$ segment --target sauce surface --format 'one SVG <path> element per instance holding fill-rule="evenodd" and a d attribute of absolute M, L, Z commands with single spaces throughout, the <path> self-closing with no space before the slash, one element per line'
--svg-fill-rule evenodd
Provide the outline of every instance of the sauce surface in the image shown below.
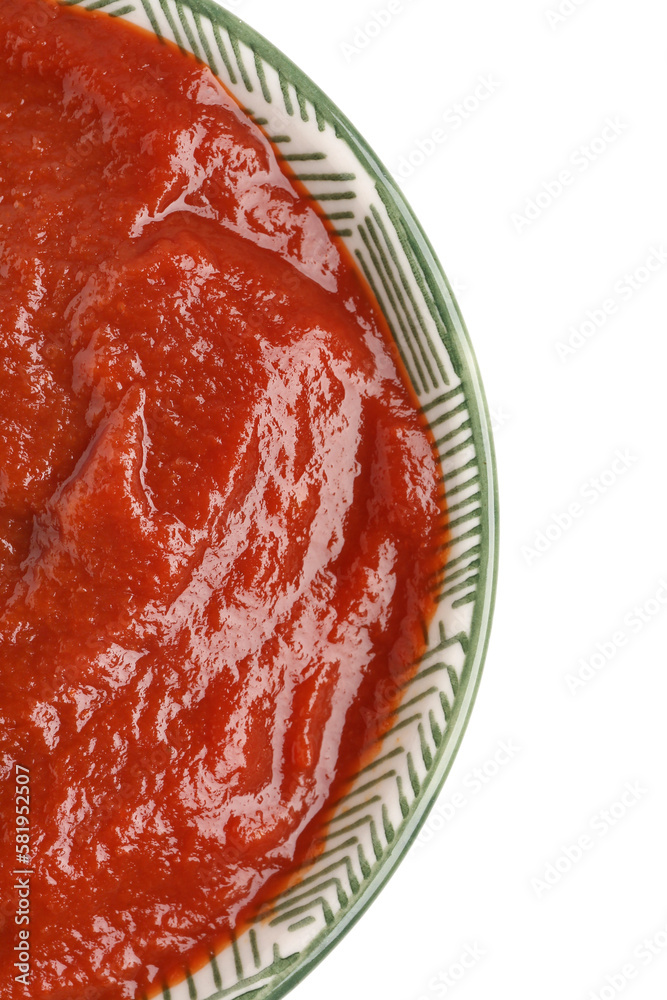
<path fill-rule="evenodd" d="M 136 997 L 219 939 L 266 897 L 277 878 L 305 859 L 321 829 L 323 809 L 355 769 L 388 712 L 387 687 L 406 679 L 422 647 L 422 622 L 433 614 L 427 579 L 437 565 L 442 517 L 438 469 L 428 437 L 373 301 L 323 221 L 282 171 L 273 148 L 205 67 L 118 21 L 37 0 L 0 0 L 0 901 L 0 996 L 38 1000 L 113 1000 Z M 16 982 L 18 929 L 29 930 L 30 987 Z M 29 833 L 17 825 L 17 775 L 29 774 Z M 15 922 L 21 866 L 30 872 L 29 924 Z M 28 836 L 29 850 L 19 852 L 17 830 Z"/>

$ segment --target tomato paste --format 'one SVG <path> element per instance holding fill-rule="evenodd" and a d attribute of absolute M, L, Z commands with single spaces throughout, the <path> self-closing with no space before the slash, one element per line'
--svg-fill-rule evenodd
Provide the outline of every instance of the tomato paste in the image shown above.
<path fill-rule="evenodd" d="M 138 997 L 221 940 L 312 850 L 328 804 L 356 768 L 392 707 L 385 691 L 407 677 L 422 647 L 423 621 L 433 613 L 427 582 L 436 565 L 442 509 L 433 447 L 370 293 L 311 201 L 292 182 L 271 144 L 204 66 L 119 20 L 38 0 L 0 0 L 0 922 L 0 996 L 45 1000 L 113 1000 Z"/>

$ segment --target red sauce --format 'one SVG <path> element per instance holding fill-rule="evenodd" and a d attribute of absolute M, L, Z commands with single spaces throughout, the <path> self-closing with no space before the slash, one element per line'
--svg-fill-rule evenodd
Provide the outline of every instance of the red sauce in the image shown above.
<path fill-rule="evenodd" d="M 312 207 L 281 170 L 273 148 L 205 67 L 118 21 L 37 0 L 0 0 L 0 851 L 0 995 L 63 1000 L 133 998 L 218 939 L 267 897 L 277 878 L 308 856 L 330 797 L 354 771 L 387 712 L 387 681 L 405 678 L 421 648 L 421 621 L 432 613 L 426 578 L 434 570 L 441 512 L 433 450 L 378 313 L 357 273 Z M 15 949 L 29 931 L 29 987 L 16 982 Z M 16 784 L 29 774 L 29 827 L 18 826 Z M 20 905 L 20 878 L 30 881 L 29 922 L 15 922 Z"/>

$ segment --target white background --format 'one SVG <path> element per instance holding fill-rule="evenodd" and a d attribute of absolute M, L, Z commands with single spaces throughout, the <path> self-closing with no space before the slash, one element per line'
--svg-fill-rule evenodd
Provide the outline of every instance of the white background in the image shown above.
<path fill-rule="evenodd" d="M 294 1000 L 381 997 L 385 1000 L 469 1000 L 656 999 L 667 987 L 666 682 L 667 571 L 665 426 L 667 251 L 666 185 L 667 13 L 661 0 L 405 0 L 381 29 L 371 23 L 389 0 L 235 0 L 228 5 L 296 61 L 350 117 L 390 169 L 408 175 L 401 181 L 458 294 L 481 368 L 495 422 L 501 498 L 501 567 L 494 630 L 481 689 L 465 740 L 424 835 L 360 923 L 293 995 Z M 480 102 L 482 78 L 493 93 Z M 505 740 L 511 755 L 495 756 Z M 558 189 L 563 170 L 570 182 Z"/>

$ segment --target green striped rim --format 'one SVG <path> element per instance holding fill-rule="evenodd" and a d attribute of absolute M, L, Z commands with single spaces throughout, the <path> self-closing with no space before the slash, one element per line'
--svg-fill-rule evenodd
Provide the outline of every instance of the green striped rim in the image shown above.
<path fill-rule="evenodd" d="M 380 745 L 378 758 L 361 772 L 327 818 L 324 851 L 297 884 L 269 903 L 249 932 L 211 960 L 206 970 L 210 986 L 200 985 L 202 973 L 186 974 L 184 985 L 163 993 L 166 1000 L 188 996 L 193 1000 L 240 996 L 275 1000 L 294 986 L 355 922 L 386 881 L 423 823 L 453 762 L 473 704 L 486 651 L 495 595 L 497 564 L 497 494 L 494 453 L 486 403 L 470 341 L 450 287 L 416 218 L 380 162 L 348 120 L 296 66 L 240 19 L 208 0 L 59 0 L 66 5 L 75 5 L 140 22 L 208 63 L 267 133 L 306 189 L 321 215 L 338 224 L 337 232 L 353 252 L 391 326 L 401 357 L 433 432 L 447 485 L 450 554 L 445 573 L 435 575 L 431 585 L 443 612 L 432 627 L 436 633 Z M 290 941 L 319 928 L 302 949 L 290 951 Z M 386 754 L 382 748 L 399 733 L 403 743 Z M 334 157 L 317 145 L 321 143 L 337 141 Z M 360 194 L 368 177 L 374 188 L 371 199 Z M 267 929 L 282 928 L 280 939 L 267 937 Z M 307 128 L 312 146 L 298 145 Z M 470 617 L 467 626 L 459 627 L 458 614 Z M 272 940 L 271 956 L 261 955 Z"/>

